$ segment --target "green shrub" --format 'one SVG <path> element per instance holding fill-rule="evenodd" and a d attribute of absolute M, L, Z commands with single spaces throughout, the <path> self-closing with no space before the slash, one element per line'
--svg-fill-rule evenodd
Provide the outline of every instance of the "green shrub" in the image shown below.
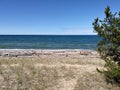
<path fill-rule="evenodd" d="M 106 78 L 106 80 L 109 84 L 110 83 L 114 84 L 115 83 L 119 85 L 120 83 L 120 69 L 116 63 L 110 60 L 105 60 L 106 63 L 105 66 L 106 69 L 102 70 L 97 69 L 97 71 L 104 74 Z"/>

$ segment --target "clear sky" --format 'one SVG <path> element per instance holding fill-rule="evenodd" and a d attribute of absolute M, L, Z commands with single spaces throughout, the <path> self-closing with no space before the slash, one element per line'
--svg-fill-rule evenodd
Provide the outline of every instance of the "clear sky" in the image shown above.
<path fill-rule="evenodd" d="M 59 35 L 57 34 L 64 35 L 69 35 L 74 34 L 72 35 L 94 34 L 92 27 L 92 23 L 96 17 L 103 18 L 104 16 L 104 9 L 108 4 L 111 8 L 111 9 L 113 12 L 120 11 L 120 0 L 0 0 L 0 34 L 37 34 L 41 35 L 46 34 Z"/>

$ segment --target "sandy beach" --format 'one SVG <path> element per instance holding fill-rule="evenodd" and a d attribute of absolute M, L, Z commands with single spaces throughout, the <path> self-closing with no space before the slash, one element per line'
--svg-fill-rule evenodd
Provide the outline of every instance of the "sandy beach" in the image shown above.
<path fill-rule="evenodd" d="M 30 90 L 119 90 L 119 88 L 113 85 L 107 84 L 106 83 L 104 77 L 96 71 L 96 68 L 103 69 L 104 67 L 104 61 L 100 59 L 100 58 L 99 54 L 95 51 L 93 50 L 89 50 L 69 49 L 50 50 L 30 49 L 0 49 L 0 90 L 19 90 L 17 89 L 25 90 L 23 89 Z"/>
<path fill-rule="evenodd" d="M 16 57 L 25 56 L 23 57 L 31 56 L 35 56 L 48 55 L 55 56 L 53 55 L 63 56 L 70 57 L 68 56 L 72 57 L 70 56 L 79 57 L 85 57 L 83 56 L 88 57 L 99 57 L 98 53 L 96 52 L 98 51 L 90 50 L 86 50 L 82 49 L 84 50 L 80 49 L 52 49 L 54 50 L 50 49 L 0 49 L 0 56 L 3 57 Z"/>

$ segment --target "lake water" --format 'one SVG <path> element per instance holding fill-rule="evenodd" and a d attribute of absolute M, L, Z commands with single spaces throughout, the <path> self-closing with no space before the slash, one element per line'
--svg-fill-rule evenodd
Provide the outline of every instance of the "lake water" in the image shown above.
<path fill-rule="evenodd" d="M 0 35 L 0 49 L 96 49 L 97 44 L 100 39 L 101 38 L 95 35 Z"/>

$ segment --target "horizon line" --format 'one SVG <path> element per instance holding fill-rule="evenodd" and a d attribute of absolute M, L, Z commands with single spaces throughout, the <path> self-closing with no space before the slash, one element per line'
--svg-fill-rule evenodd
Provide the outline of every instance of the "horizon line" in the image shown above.
<path fill-rule="evenodd" d="M 98 35 L 96 34 L 0 34 L 1 35 L 29 35 L 27 36 L 32 35 L 37 35 L 35 36 L 40 35 L 52 35 L 50 36 L 59 35 L 63 36 L 66 35 L 77 35 L 75 36 L 80 35 Z"/>

